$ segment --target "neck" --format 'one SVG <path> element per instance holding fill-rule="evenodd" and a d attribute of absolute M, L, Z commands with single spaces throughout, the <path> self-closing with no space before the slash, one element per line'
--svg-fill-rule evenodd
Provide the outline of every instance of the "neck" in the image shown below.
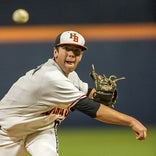
<path fill-rule="evenodd" d="M 63 74 L 67 77 L 68 77 L 69 73 L 66 73 L 64 72 L 56 61 L 55 57 L 52 58 L 61 70 Z"/>

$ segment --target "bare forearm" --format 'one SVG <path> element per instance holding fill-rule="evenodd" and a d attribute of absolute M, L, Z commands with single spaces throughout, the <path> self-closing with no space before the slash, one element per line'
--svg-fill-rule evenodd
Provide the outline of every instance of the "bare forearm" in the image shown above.
<path fill-rule="evenodd" d="M 120 125 L 130 126 L 131 122 L 136 119 L 134 119 L 134 118 L 127 115 L 114 110 L 106 106 L 101 104 L 101 105 L 98 111 L 97 110 L 97 115 L 96 119 L 103 122 L 111 124 L 115 124 Z"/>
<path fill-rule="evenodd" d="M 96 114 L 96 119 L 98 120 L 106 123 L 120 125 L 127 126 L 131 127 L 131 128 L 136 134 L 136 139 L 141 140 L 145 139 L 147 134 L 147 130 L 145 126 L 144 128 L 144 125 L 136 119 L 128 115 L 121 113 L 106 106 L 101 104 Z"/>

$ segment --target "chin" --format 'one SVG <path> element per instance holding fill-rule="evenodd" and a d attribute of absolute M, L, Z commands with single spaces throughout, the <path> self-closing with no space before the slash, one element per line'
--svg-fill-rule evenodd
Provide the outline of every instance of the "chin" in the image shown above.
<path fill-rule="evenodd" d="M 72 72 L 76 69 L 74 68 L 75 69 L 72 68 L 70 69 L 68 69 L 68 73 Z"/>

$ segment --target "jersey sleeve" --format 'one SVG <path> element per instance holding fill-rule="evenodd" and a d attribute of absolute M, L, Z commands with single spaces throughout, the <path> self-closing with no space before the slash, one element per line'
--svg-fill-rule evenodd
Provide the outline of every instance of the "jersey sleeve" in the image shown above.
<path fill-rule="evenodd" d="M 81 91 L 85 93 L 86 95 L 88 92 L 88 84 L 84 82 L 79 78 L 78 74 L 74 71 L 73 72 L 69 74 L 69 79 L 72 81 L 75 86 L 76 87 Z"/>
<path fill-rule="evenodd" d="M 100 103 L 97 102 L 93 100 L 86 97 L 82 99 L 77 102 L 71 109 L 72 111 L 77 110 L 93 118 L 97 117 L 96 116 L 96 113 L 98 110 L 100 106 Z"/>

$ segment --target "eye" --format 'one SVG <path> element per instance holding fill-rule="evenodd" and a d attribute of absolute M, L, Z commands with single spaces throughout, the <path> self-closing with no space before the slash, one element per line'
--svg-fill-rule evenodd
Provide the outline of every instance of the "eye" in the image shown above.
<path fill-rule="evenodd" d="M 67 51 L 69 51 L 69 48 L 66 46 L 61 47 Z"/>
<path fill-rule="evenodd" d="M 75 55 L 76 56 L 80 56 L 82 52 L 81 49 L 77 48 L 78 49 L 74 49 L 74 51 L 73 51 Z"/>
<path fill-rule="evenodd" d="M 69 45 L 71 46 L 65 46 L 65 45 L 61 47 L 67 51 L 72 51 L 75 55 L 76 56 L 80 56 L 82 52 L 82 49 L 78 47 L 73 46 Z"/>

